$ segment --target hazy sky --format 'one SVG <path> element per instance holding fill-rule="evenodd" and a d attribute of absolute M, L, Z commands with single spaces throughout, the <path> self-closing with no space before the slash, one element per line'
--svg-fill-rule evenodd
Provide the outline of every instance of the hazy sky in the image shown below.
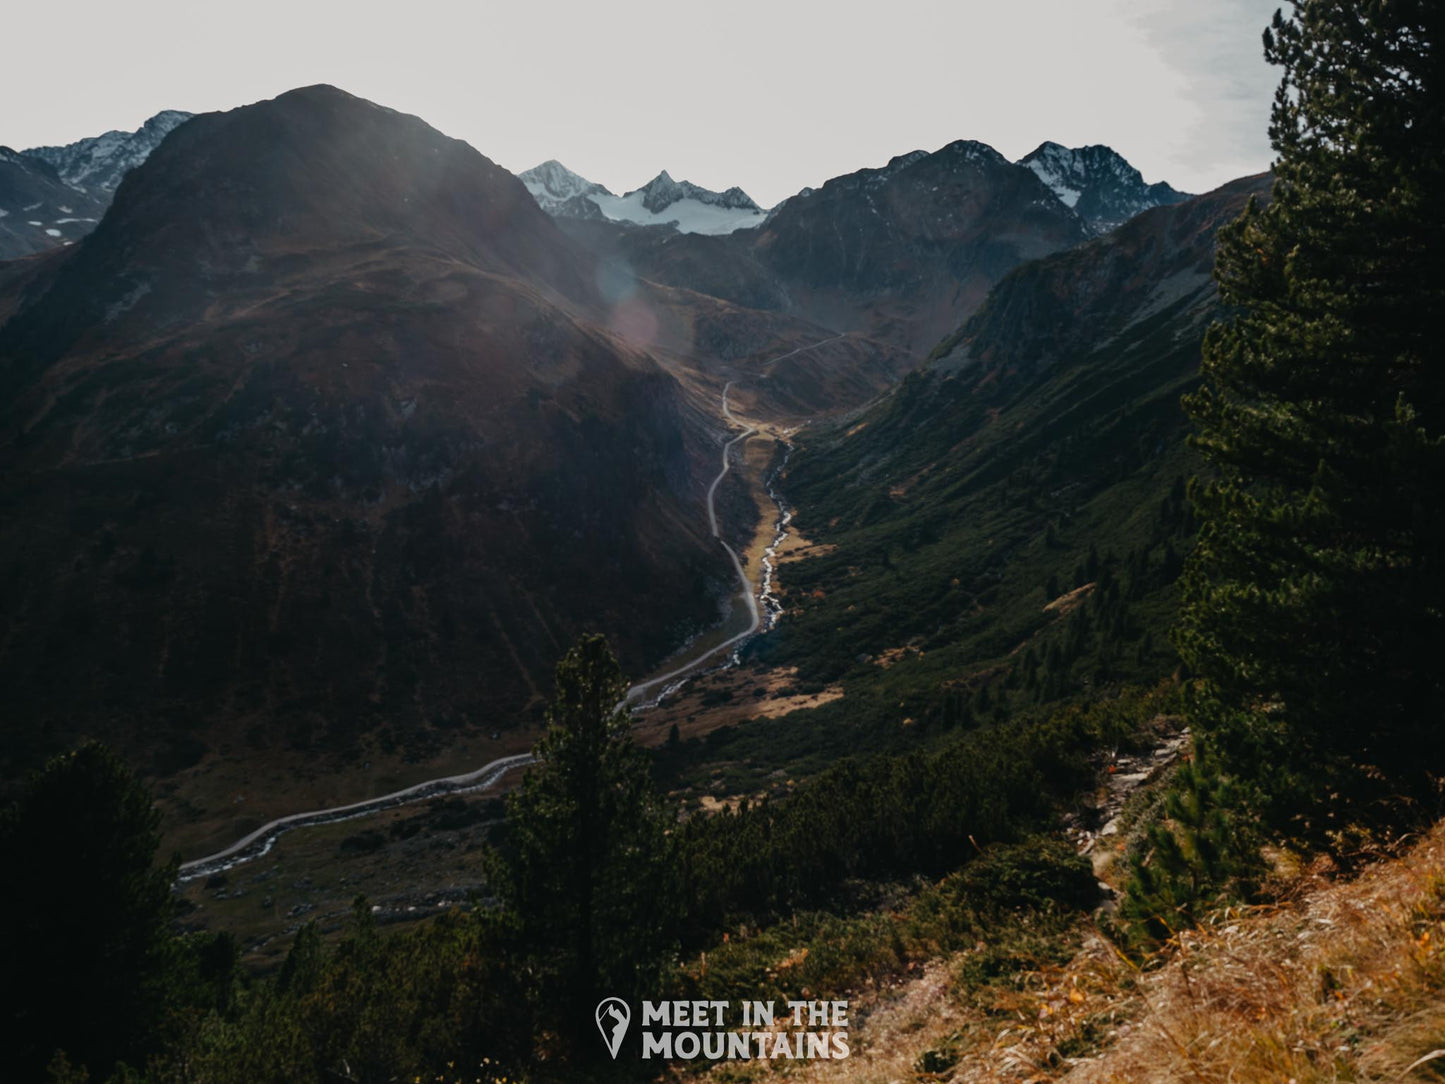
<path fill-rule="evenodd" d="M 1069 145 L 1107 142 L 1154 180 L 1195 192 L 1267 167 L 1271 158 L 1264 129 L 1276 75 L 1262 60 L 1260 36 L 1279 0 L 878 0 L 870 3 L 781 0 L 654 0 L 505 2 L 255 0 L 223 5 L 186 0 L 78 1 L 65 5 L 11 4 L 5 17 L 6 55 L 0 70 L 0 144 L 21 148 L 135 127 L 164 107 L 200 112 L 244 104 L 321 81 L 421 117 L 514 171 L 552 157 L 619 192 L 643 184 L 660 170 L 714 189 L 740 184 L 764 206 L 824 180 L 917 148 L 932 150 L 961 137 L 981 140 L 1016 159 L 1047 138 Z"/>

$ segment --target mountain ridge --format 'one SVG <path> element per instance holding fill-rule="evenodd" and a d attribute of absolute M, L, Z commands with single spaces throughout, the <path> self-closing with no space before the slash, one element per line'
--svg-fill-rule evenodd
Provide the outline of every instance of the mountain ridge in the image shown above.
<path fill-rule="evenodd" d="M 64 145 L 32 147 L 20 153 L 51 165 L 65 183 L 81 191 L 97 191 L 113 193 L 126 173 L 143 162 L 172 130 L 191 118 L 194 114 L 177 110 L 164 110 L 146 120 L 140 128 L 132 132 L 113 130 Z"/>
<path fill-rule="evenodd" d="M 125 174 L 143 162 L 172 130 L 190 118 L 191 114 L 168 109 L 148 119 L 135 133 L 116 130 L 65 145 L 30 148 L 19 152 L 0 146 L 0 261 L 74 244 L 98 224 Z"/>
<path fill-rule="evenodd" d="M 765 212 L 737 185 L 718 193 L 686 181 L 675 181 L 665 168 L 644 185 L 618 196 L 605 187 L 574 172 L 554 158 L 517 174 L 541 207 L 554 217 L 588 220 L 603 220 L 637 226 L 669 226 L 684 233 L 725 234 L 760 224 Z"/>
<path fill-rule="evenodd" d="M 1011 162 L 994 148 L 979 141 L 960 138 L 934 151 L 914 150 L 893 156 L 884 165 L 856 170 L 790 196 L 762 215 L 756 229 L 741 229 L 712 237 L 658 225 L 645 230 L 590 211 L 604 198 L 584 199 L 586 216 L 570 206 L 557 220 L 604 256 L 662 284 L 705 293 L 749 308 L 789 313 L 838 333 L 856 333 L 921 356 L 969 316 L 999 279 L 1017 264 L 1082 242 L 1107 231 L 1108 221 L 1125 218 L 1120 206 L 1139 209 L 1183 195 L 1144 185 L 1137 171 L 1107 147 L 1087 160 L 1094 165 L 1088 193 L 1080 191 L 1071 207 L 1031 164 Z"/>
<path fill-rule="evenodd" d="M 655 214 L 659 214 L 674 203 L 684 199 L 692 199 L 704 204 L 738 210 L 745 210 L 757 212 L 762 210 L 740 187 L 734 186 L 720 193 L 709 190 L 686 181 L 676 182 L 667 171 L 663 171 L 641 188 L 625 193 L 624 198 L 641 193 L 643 207 Z"/>
<path fill-rule="evenodd" d="M 673 179 L 666 169 L 646 184 L 617 196 L 602 185 L 592 182 L 553 159 L 518 174 L 544 209 L 554 216 L 627 222 L 639 225 L 666 225 L 665 209 L 689 198 L 706 205 L 760 213 L 763 221 L 742 220 L 733 230 L 769 223 L 787 204 L 809 197 L 827 184 L 802 189 L 768 209 L 761 208 L 738 186 L 719 193 Z M 1138 170 L 1114 149 L 1100 143 L 1071 149 L 1048 140 L 1013 164 L 1031 170 L 1061 204 L 1078 214 L 1093 234 L 1105 233 L 1150 207 L 1178 202 L 1189 197 L 1165 182 L 1146 184 Z M 854 173 L 866 173 L 879 185 L 898 172 L 934 154 L 970 154 L 1002 163 L 1008 160 L 992 146 L 972 139 L 958 139 L 932 152 L 916 150 L 895 155 L 883 167 L 867 167 Z M 683 220 L 675 224 L 683 232 L 733 232 L 720 229 L 693 229 Z M 625 202 L 636 197 L 640 208 L 628 208 Z"/>

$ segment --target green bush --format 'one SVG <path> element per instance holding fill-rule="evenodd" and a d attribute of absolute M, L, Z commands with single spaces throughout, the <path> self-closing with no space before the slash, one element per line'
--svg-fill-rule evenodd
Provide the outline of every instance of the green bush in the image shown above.
<path fill-rule="evenodd" d="M 1019 844 L 991 846 L 956 877 L 958 889 L 979 907 L 1000 909 L 1041 908 L 1054 904 L 1086 910 L 1099 901 L 1099 888 L 1088 860 L 1078 854 L 1067 841 L 1047 836 L 1035 836 Z"/>

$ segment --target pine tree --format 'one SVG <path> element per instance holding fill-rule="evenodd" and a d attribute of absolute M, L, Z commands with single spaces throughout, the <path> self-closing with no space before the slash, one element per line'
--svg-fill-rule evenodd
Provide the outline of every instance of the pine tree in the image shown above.
<path fill-rule="evenodd" d="M 4 1001 L 0 1022 L 5 1064 L 15 1079 L 38 1080 L 58 1050 L 64 1050 L 68 1061 L 102 1079 L 119 1059 L 137 1066 L 158 1043 L 173 953 L 169 927 L 174 864 L 158 864 L 159 818 L 145 789 L 111 751 L 93 743 L 51 761 L 29 784 L 17 802 L 0 815 L 0 865 L 14 878 L 0 898 L 0 925 L 6 935 Z"/>
<path fill-rule="evenodd" d="M 1165 794 L 1164 817 L 1147 828 L 1145 847 L 1130 855 L 1130 871 L 1119 913 L 1135 942 L 1158 944 L 1193 924 L 1204 909 L 1230 899 L 1251 899 L 1261 873 L 1257 832 L 1231 780 L 1211 760 L 1205 747 L 1196 746 L 1195 755 L 1180 765 Z"/>
<path fill-rule="evenodd" d="M 1221 233 L 1215 274 L 1233 319 L 1212 328 L 1204 345 L 1204 387 L 1185 401 L 1213 477 L 1190 488 L 1202 530 L 1185 572 L 1179 648 L 1211 694 L 1195 723 L 1212 737 L 1229 770 L 1252 779 L 1282 809 L 1315 807 L 1315 814 L 1341 815 L 1331 795 L 1362 801 L 1416 791 L 1445 766 L 1445 736 L 1441 732 L 1445 635 L 1445 368 L 1437 325 L 1445 311 L 1445 73 L 1440 48 L 1441 5 L 1431 0 L 1296 0 L 1290 19 L 1278 13 L 1265 36 L 1266 57 L 1283 70 L 1269 132 L 1277 154 L 1273 197 Z"/>
<path fill-rule="evenodd" d="M 602 636 L 583 638 L 558 664 L 548 729 L 533 751 L 537 760 L 507 804 L 508 844 L 496 871 L 499 892 L 520 933 L 521 951 L 539 980 L 536 992 L 544 1017 L 585 1051 L 596 1051 L 593 1009 L 603 997 L 616 995 L 631 1000 L 660 996 L 661 972 L 676 944 L 678 889 L 674 850 L 668 818 L 651 781 L 647 758 L 631 737 L 631 716 L 622 704 L 626 689 L 617 663 Z"/>

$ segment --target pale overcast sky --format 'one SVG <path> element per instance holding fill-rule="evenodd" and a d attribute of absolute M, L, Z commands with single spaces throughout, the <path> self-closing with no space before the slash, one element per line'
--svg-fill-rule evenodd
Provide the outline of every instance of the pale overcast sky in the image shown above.
<path fill-rule="evenodd" d="M 6 58 L 0 69 L 0 144 L 18 148 L 70 141 L 113 128 L 132 129 L 160 109 L 222 110 L 322 81 L 420 117 L 514 171 L 553 157 L 617 192 L 642 185 L 661 169 L 713 189 L 739 184 L 764 205 L 836 176 L 917 148 L 933 150 L 957 138 L 979 139 L 1016 159 L 1047 138 L 1068 145 L 1108 143 L 1141 169 L 1146 179 L 1197 192 L 1269 166 L 1266 121 L 1277 74 L 1263 62 L 1260 38 L 1279 0 L 879 0 L 869 3 L 786 0 L 655 0 L 507 2 L 253 0 L 224 5 L 185 0 L 79 1 L 62 5 L 11 4 L 5 16 Z"/>

